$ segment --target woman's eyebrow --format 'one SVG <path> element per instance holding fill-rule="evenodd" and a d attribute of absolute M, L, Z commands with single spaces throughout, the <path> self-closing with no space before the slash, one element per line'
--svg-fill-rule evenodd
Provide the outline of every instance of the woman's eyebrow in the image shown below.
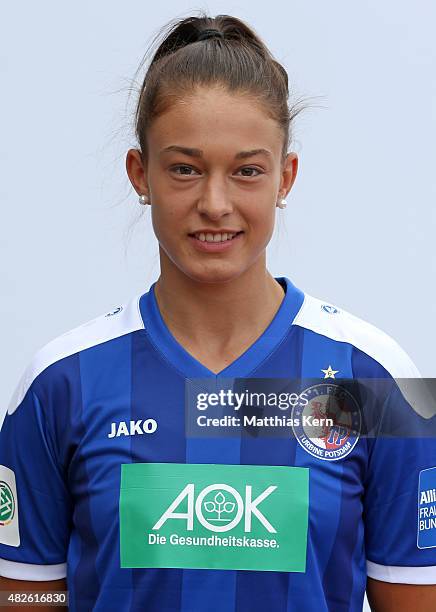
<path fill-rule="evenodd" d="M 200 149 L 187 147 L 176 145 L 171 145 L 161 150 L 160 154 L 176 151 L 192 157 L 199 158 L 203 157 L 204 152 Z M 239 152 L 235 155 L 235 159 L 245 159 L 253 156 L 259 154 L 263 154 L 271 158 L 271 153 L 269 150 L 262 148 L 255 149 Z"/>

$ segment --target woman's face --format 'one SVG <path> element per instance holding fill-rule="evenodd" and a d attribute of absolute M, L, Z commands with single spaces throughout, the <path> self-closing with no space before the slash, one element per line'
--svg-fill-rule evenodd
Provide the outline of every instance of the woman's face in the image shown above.
<path fill-rule="evenodd" d="M 230 94 L 219 88 L 200 88 L 190 97 L 173 104 L 169 111 L 155 119 L 147 133 L 148 157 L 146 165 L 142 167 L 138 150 L 129 150 L 126 162 L 129 178 L 138 193 L 146 193 L 150 196 L 153 227 L 166 265 L 173 265 L 193 280 L 204 282 L 225 282 L 239 276 L 263 256 L 273 231 L 277 199 L 286 196 L 295 178 L 299 159 L 295 153 L 288 154 L 285 165 L 281 166 L 280 156 L 283 143 L 283 134 L 275 121 L 269 118 L 253 100 Z M 207 234 L 212 234 L 213 244 L 209 243 Z M 249 154 L 243 152 L 265 150 Z"/>

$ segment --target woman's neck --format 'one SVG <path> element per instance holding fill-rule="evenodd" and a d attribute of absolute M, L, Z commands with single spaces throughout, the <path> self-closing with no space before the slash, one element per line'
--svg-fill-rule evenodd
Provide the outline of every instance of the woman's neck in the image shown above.
<path fill-rule="evenodd" d="M 284 290 L 264 266 L 262 270 L 250 269 L 233 280 L 218 283 L 198 282 L 177 271 L 164 270 L 155 285 L 155 295 L 160 312 L 165 323 L 172 334 L 182 346 L 204 364 L 208 363 L 214 365 L 219 371 L 227 362 L 231 362 L 241 354 L 262 334 L 274 317 L 284 297 Z"/>

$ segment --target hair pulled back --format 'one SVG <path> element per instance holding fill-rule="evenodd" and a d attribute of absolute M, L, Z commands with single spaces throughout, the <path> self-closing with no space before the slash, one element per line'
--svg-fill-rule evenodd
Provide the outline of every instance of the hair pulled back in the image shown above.
<path fill-rule="evenodd" d="M 247 96 L 262 107 L 266 114 L 277 122 L 283 132 L 282 163 L 290 146 L 292 121 L 303 108 L 303 104 L 288 105 L 288 75 L 282 65 L 276 61 L 268 49 L 253 30 L 239 18 L 227 15 L 208 16 L 202 12 L 198 15 L 172 21 L 163 28 L 164 36 L 150 62 L 139 93 L 135 114 L 135 131 L 143 159 L 148 157 L 146 134 L 154 119 L 167 111 L 171 105 L 179 100 L 192 95 L 198 86 L 221 86 L 229 93 Z M 208 29 L 218 30 L 222 36 L 208 37 Z M 147 54 L 137 70 L 144 64 Z M 154 40 L 160 37 L 161 31 Z"/>

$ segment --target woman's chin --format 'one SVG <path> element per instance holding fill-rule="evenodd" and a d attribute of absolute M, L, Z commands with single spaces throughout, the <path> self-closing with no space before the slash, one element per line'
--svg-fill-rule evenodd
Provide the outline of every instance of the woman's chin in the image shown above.
<path fill-rule="evenodd" d="M 230 261 L 227 265 L 220 264 L 214 265 L 211 261 L 206 267 L 205 265 L 199 266 L 190 266 L 184 269 L 183 272 L 194 281 L 208 283 L 224 283 L 229 282 L 237 278 L 242 274 L 243 270 L 240 266 L 231 265 Z"/>

